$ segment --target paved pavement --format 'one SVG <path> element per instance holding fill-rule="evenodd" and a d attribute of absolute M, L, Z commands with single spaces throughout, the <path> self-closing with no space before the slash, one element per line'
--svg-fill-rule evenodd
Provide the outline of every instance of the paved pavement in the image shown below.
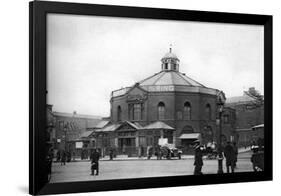
<path fill-rule="evenodd" d="M 166 176 L 189 175 L 193 175 L 193 168 L 194 170 L 193 161 L 194 163 L 193 156 L 185 156 L 180 160 L 176 159 L 172 160 L 157 160 L 153 157 L 151 160 L 134 158 L 118 158 L 112 161 L 105 158 L 100 161 L 100 176 L 90 176 L 90 161 L 79 161 L 67 163 L 65 166 L 61 166 L 60 163 L 54 163 L 52 168 L 53 172 L 52 175 L 51 182 L 60 182 L 83 181 L 96 180 L 119 179 L 131 178 L 154 177 Z M 236 172 L 252 171 L 252 165 L 250 161 L 251 152 L 239 153 Z M 217 173 L 218 161 L 216 160 L 206 160 L 205 158 L 203 167 L 202 172 L 206 174 Z M 226 171 L 226 168 L 223 169 Z"/>

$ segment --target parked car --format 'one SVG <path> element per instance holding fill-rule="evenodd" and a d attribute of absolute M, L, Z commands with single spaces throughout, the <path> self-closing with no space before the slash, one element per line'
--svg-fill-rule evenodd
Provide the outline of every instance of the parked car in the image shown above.
<path fill-rule="evenodd" d="M 160 149 L 161 159 L 162 157 L 168 159 L 174 158 L 178 158 L 181 159 L 182 152 L 183 151 L 179 149 L 171 146 L 165 145 L 163 146 L 161 146 Z"/>

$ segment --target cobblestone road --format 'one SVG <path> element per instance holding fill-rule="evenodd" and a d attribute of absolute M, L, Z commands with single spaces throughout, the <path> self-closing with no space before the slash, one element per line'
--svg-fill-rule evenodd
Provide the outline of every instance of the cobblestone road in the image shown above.
<path fill-rule="evenodd" d="M 193 164 L 194 161 L 193 158 L 178 160 L 116 160 L 111 161 L 107 160 L 100 161 L 100 176 L 90 176 L 90 161 L 80 161 L 67 163 L 65 166 L 61 166 L 60 163 L 53 163 L 53 172 L 51 182 L 63 182 L 80 181 L 99 180 L 116 179 L 150 177 L 170 176 L 185 175 L 192 175 L 194 167 Z M 239 155 L 236 172 L 252 171 L 252 166 L 250 160 L 250 155 L 246 153 Z M 204 165 L 202 171 L 203 173 L 208 174 L 216 173 L 217 171 L 218 164 L 217 160 L 204 160 Z M 224 172 L 226 169 L 224 166 Z"/>

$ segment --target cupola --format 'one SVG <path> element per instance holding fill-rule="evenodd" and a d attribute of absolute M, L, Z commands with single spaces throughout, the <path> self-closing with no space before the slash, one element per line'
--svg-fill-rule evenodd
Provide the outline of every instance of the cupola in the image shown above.
<path fill-rule="evenodd" d="M 161 64 L 162 71 L 179 71 L 179 60 L 177 56 L 173 53 L 172 54 L 172 49 L 170 46 L 169 51 L 169 52 L 165 54 L 165 56 L 161 59 L 162 65 Z"/>

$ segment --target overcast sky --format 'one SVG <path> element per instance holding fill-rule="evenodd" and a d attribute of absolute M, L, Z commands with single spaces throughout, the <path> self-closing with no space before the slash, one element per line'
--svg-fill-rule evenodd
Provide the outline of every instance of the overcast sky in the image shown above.
<path fill-rule="evenodd" d="M 204 85 L 211 88 L 215 88 L 224 91 L 227 97 L 239 96 L 250 87 L 254 87 L 263 94 L 263 58 L 263 35 L 264 37 L 263 26 L 255 25 L 245 25 L 210 23 L 161 20 L 120 18 L 55 14 L 48 14 L 47 21 L 47 103 L 54 106 L 53 111 L 70 112 L 76 111 L 80 114 L 85 114 L 105 116 L 109 116 L 110 110 L 110 93 L 114 90 L 131 85 L 161 70 L 161 64 L 160 60 L 169 49 L 171 43 L 173 50 L 180 60 L 180 71 Z"/>

